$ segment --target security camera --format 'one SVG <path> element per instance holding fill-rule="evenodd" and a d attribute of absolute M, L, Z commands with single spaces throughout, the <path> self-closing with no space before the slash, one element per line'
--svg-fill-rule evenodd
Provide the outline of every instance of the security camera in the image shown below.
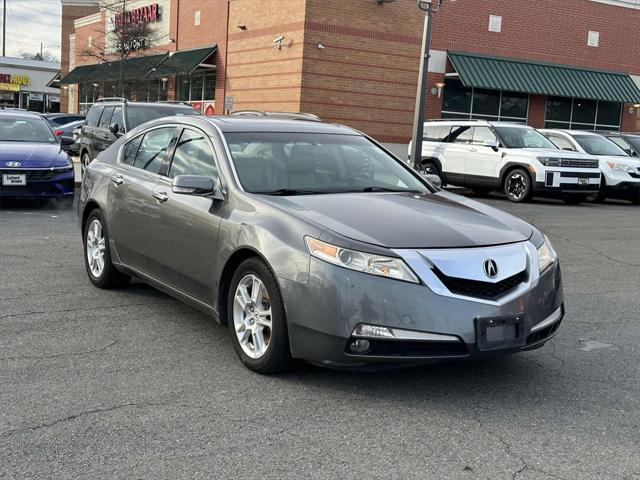
<path fill-rule="evenodd" d="M 278 43 L 282 43 L 280 42 L 284 41 L 284 36 L 282 35 L 273 40 L 273 43 L 277 44 Z"/>

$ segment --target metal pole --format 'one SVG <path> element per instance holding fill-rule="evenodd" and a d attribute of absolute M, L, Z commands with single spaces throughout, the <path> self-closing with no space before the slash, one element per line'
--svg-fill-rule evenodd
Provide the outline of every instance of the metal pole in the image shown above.
<path fill-rule="evenodd" d="M 410 159 L 414 167 L 419 167 L 421 162 L 424 121 L 424 113 L 426 101 L 426 94 L 431 37 L 433 5 L 430 1 L 425 10 L 425 17 L 422 48 L 418 81 L 414 118 Z"/>
<path fill-rule="evenodd" d="M 3 0 L 3 20 L 2 41 L 2 57 L 6 56 L 6 12 L 7 8 L 6 4 L 6 0 Z"/>

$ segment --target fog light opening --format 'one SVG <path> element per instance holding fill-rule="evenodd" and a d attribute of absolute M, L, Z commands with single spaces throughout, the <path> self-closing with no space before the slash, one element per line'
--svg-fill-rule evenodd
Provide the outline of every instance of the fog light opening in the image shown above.
<path fill-rule="evenodd" d="M 370 350 L 371 346 L 370 341 L 365 339 L 357 339 L 350 342 L 350 349 L 352 353 L 357 354 L 365 354 Z"/>

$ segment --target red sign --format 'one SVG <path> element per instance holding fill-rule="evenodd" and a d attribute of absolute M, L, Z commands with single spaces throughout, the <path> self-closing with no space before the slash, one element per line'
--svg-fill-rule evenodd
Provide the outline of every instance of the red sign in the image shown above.
<path fill-rule="evenodd" d="M 204 112 L 205 115 L 215 115 L 215 107 L 213 103 L 210 103 L 206 105 Z"/>
<path fill-rule="evenodd" d="M 130 24 L 155 22 L 155 21 L 159 20 L 159 9 L 158 4 L 153 4 L 120 13 L 114 14 L 114 25 L 117 27 Z"/>

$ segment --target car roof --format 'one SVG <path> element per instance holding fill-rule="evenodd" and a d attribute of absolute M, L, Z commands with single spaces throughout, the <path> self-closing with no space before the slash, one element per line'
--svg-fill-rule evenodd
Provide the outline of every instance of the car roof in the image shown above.
<path fill-rule="evenodd" d="M 498 127 L 503 126 L 527 128 L 535 128 L 525 124 L 517 122 L 500 121 L 476 120 L 465 120 L 447 119 L 445 120 L 429 120 L 424 123 L 424 126 L 448 126 L 452 125 L 465 126 L 493 126 Z"/>
<path fill-rule="evenodd" d="M 246 116 L 213 116 L 191 117 L 190 120 L 194 118 L 208 122 L 216 126 L 223 132 L 289 132 L 312 133 L 327 133 L 347 135 L 362 135 L 356 130 L 342 125 L 313 121 L 308 122 L 292 119 Z"/>
<path fill-rule="evenodd" d="M 19 118 L 39 118 L 44 120 L 42 113 L 20 110 L 0 110 L 0 116 Z"/>
<path fill-rule="evenodd" d="M 182 102 L 144 102 L 124 100 L 105 100 L 103 101 L 98 101 L 93 104 L 92 107 L 107 106 L 120 106 L 124 104 L 128 106 L 150 106 L 164 108 L 177 107 L 181 107 L 195 109 L 192 105 Z"/>
<path fill-rule="evenodd" d="M 571 136 L 578 135 L 599 136 L 603 136 L 602 133 L 586 130 L 581 130 L 561 129 L 544 129 L 544 131 L 550 131 L 561 132 L 567 134 Z"/>

